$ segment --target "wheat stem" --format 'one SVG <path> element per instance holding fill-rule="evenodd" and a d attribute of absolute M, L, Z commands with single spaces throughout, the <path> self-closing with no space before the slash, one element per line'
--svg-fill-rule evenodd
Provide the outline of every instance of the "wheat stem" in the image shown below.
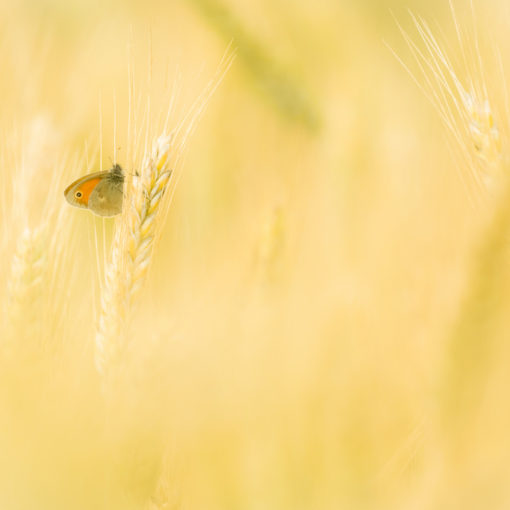
<path fill-rule="evenodd" d="M 187 115 L 174 131 L 170 131 L 165 127 L 162 134 L 153 140 L 150 150 L 146 149 L 140 171 L 135 174 L 127 176 L 123 211 L 117 222 L 110 261 L 106 269 L 104 286 L 101 299 L 101 310 L 95 337 L 95 354 L 96 368 L 104 376 L 120 357 L 127 345 L 127 328 L 136 297 L 142 288 L 148 272 L 160 225 L 165 218 L 179 177 L 177 170 L 182 163 L 187 141 L 198 119 L 232 62 L 234 56 L 229 50 L 226 57 L 221 62 L 216 76 L 207 85 Z M 149 141 L 145 140 L 145 146 L 149 146 Z"/>

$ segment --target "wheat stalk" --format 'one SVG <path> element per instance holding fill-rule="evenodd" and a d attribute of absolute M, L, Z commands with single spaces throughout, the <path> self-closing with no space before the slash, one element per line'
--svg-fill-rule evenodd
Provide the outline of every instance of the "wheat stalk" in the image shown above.
<path fill-rule="evenodd" d="M 30 349 L 49 348 L 48 341 L 54 339 L 54 327 L 58 324 L 60 313 L 48 314 L 49 302 L 61 304 L 55 292 L 57 280 L 57 272 L 63 251 L 57 233 L 61 232 L 63 224 L 63 208 L 59 207 L 59 201 L 63 169 L 74 163 L 65 158 L 59 161 L 57 154 L 59 137 L 48 117 L 41 115 L 35 117 L 18 131 L 14 130 L 11 141 L 13 148 L 20 150 L 21 155 L 18 161 L 13 150 L 13 163 L 15 170 L 12 182 L 13 197 L 10 210 L 6 207 L 4 219 L 4 229 L 18 234 L 18 240 L 13 235 L 10 244 L 4 236 L 4 252 L 10 251 L 10 264 L 6 264 L 8 271 L 6 278 L 7 299 L 6 314 L 8 321 L 8 332 L 0 337 L 16 340 L 16 348 Z M 44 184 L 48 188 L 43 197 L 35 202 L 31 199 Z M 59 313 L 63 307 L 58 306 Z"/>
<path fill-rule="evenodd" d="M 111 261 L 106 272 L 106 284 L 102 296 L 102 307 L 96 339 L 96 361 L 99 371 L 103 371 L 105 362 L 116 357 L 122 344 L 128 312 L 130 311 L 135 297 L 140 290 L 148 270 L 156 233 L 156 219 L 172 173 L 169 167 L 169 155 L 171 147 L 171 136 L 163 135 L 156 140 L 151 153 L 145 159 L 139 176 L 131 180 L 131 189 L 126 194 L 131 197 L 123 212 L 120 224 L 114 238 Z"/>
<path fill-rule="evenodd" d="M 154 492 L 151 497 L 144 506 L 144 510 L 175 510 L 183 506 L 182 495 L 182 480 L 180 479 L 178 465 L 175 458 L 170 459 L 168 453 L 163 455 L 162 463 L 158 480 L 157 481 Z"/>
<path fill-rule="evenodd" d="M 283 206 L 279 205 L 273 208 L 270 215 L 266 218 L 262 226 L 262 230 L 255 245 L 253 269 L 254 273 L 261 284 L 270 286 L 277 283 L 282 275 L 281 259 L 285 250 L 286 237 L 285 220 L 285 212 Z"/>
<path fill-rule="evenodd" d="M 151 148 L 144 156 L 140 171 L 133 176 L 128 176 L 125 193 L 126 199 L 123 211 L 117 223 L 110 261 L 106 270 L 104 287 L 102 291 L 101 308 L 95 339 L 95 360 L 98 371 L 104 375 L 120 356 L 127 345 L 126 334 L 135 299 L 142 287 L 148 272 L 156 240 L 169 208 L 180 175 L 179 171 L 186 148 L 187 141 L 194 129 L 198 119 L 232 62 L 234 55 L 227 50 L 226 56 L 221 62 L 216 75 L 208 84 L 191 109 L 189 113 L 174 131 L 163 130 L 162 134 L 152 141 Z"/>
<path fill-rule="evenodd" d="M 468 37 L 461 30 L 452 4 L 450 4 L 464 69 L 454 66 L 453 60 L 444 49 L 425 20 L 412 14 L 411 17 L 419 35 L 422 44 L 416 43 L 410 35 L 397 23 L 418 67 L 418 73 L 413 73 L 397 54 L 393 52 L 438 112 L 452 139 L 454 150 L 460 160 L 459 168 L 461 177 L 472 198 L 479 199 L 486 191 L 490 194 L 496 190 L 502 188 L 501 183 L 508 162 L 507 147 L 507 126 L 504 121 L 507 116 L 500 106 L 494 93 L 490 93 L 486 81 L 486 74 L 479 47 L 478 37 L 476 31 Z M 501 92 L 506 98 L 506 89 Z M 504 79 L 500 81 L 504 89 Z"/>
<path fill-rule="evenodd" d="M 44 284 L 47 267 L 46 231 L 43 225 L 34 229 L 26 228 L 22 234 L 12 261 L 10 278 L 8 284 L 8 315 L 10 322 L 10 337 L 16 332 L 19 339 L 32 342 L 36 337 L 40 337 L 41 332 L 37 330 L 38 320 L 41 316 L 41 305 L 44 289 Z"/>

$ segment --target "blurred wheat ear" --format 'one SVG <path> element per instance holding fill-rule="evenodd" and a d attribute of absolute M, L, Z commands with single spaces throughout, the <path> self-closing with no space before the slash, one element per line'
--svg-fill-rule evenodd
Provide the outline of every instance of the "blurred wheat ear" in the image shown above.
<path fill-rule="evenodd" d="M 6 172 L 6 177 L 10 176 L 12 182 L 4 182 L 3 187 L 12 190 L 12 199 L 7 202 L 10 208 L 3 204 L 4 210 L 2 217 L 3 247 L 6 296 L 6 325 L 0 333 L 0 345 L 9 352 L 31 356 L 40 356 L 43 351 L 53 351 L 59 343 L 61 322 L 64 306 L 62 293 L 57 289 L 58 271 L 63 251 L 59 234 L 62 230 L 64 217 L 57 198 L 62 185 L 63 169 L 76 163 L 57 156 L 59 135 L 54 128 L 50 119 L 44 115 L 35 115 L 17 130 L 13 130 L 11 143 L 20 156 L 13 151 L 12 161 L 5 166 L 13 173 Z M 45 195 L 35 202 L 32 198 L 44 185 Z"/>
<path fill-rule="evenodd" d="M 39 338 L 43 334 L 40 330 L 41 312 L 41 304 L 44 294 L 44 283 L 47 270 L 47 262 L 46 229 L 42 225 L 33 229 L 26 227 L 19 240 L 17 248 L 13 258 L 10 277 L 8 284 L 8 297 L 9 331 L 11 336 L 15 330 L 20 343 L 26 344 Z M 32 344 L 30 348 L 35 348 Z"/>
<path fill-rule="evenodd" d="M 136 299 L 142 288 L 148 272 L 158 236 L 162 225 L 167 214 L 174 191 L 179 179 L 182 160 L 185 153 L 188 139 L 194 129 L 199 118 L 233 61 L 234 53 L 228 50 L 219 66 L 216 76 L 210 81 L 192 107 L 188 114 L 175 129 L 169 130 L 165 124 L 158 137 L 146 141 L 145 146 L 150 147 L 143 156 L 143 161 L 138 175 L 128 176 L 126 184 L 123 211 L 117 221 L 110 259 L 106 269 L 105 280 L 101 295 L 101 310 L 95 338 L 95 353 L 96 367 L 101 374 L 106 375 L 121 357 L 127 345 L 129 323 Z"/>
<path fill-rule="evenodd" d="M 417 42 L 399 25 L 402 34 L 418 67 L 418 74 L 413 73 L 408 66 L 404 65 L 438 112 L 451 138 L 453 152 L 458 158 L 457 167 L 471 197 L 477 205 L 485 205 L 476 209 L 481 214 L 492 213 L 474 249 L 472 270 L 468 276 L 461 305 L 448 335 L 442 373 L 438 382 L 440 393 L 440 426 L 445 438 L 449 464 L 456 460 L 467 465 L 471 453 L 464 445 L 475 442 L 476 432 L 481 423 L 492 426 L 491 417 L 485 417 L 480 411 L 490 400 L 489 393 L 498 391 L 497 384 L 491 387 L 498 371 L 498 356 L 505 353 L 507 338 L 505 319 L 510 301 L 509 255 L 510 251 L 510 176 L 509 127 L 508 96 L 499 51 L 483 52 L 476 27 L 477 18 L 471 2 L 473 28 L 469 35 L 458 20 L 450 3 L 461 57 L 449 55 L 423 19 L 411 15 L 419 36 Z M 453 61 L 461 61 L 461 66 L 453 66 Z M 490 56 L 496 54 L 496 62 L 491 62 Z M 488 409 L 496 415 L 499 410 Z M 498 73 L 488 71 L 495 67 Z"/>
<path fill-rule="evenodd" d="M 417 41 L 396 21 L 417 67 L 416 71 L 412 70 L 394 50 L 393 52 L 438 112 L 450 136 L 452 149 L 458 159 L 458 168 L 461 180 L 465 185 L 471 199 L 475 202 L 502 190 L 506 185 L 502 181 L 510 160 L 508 152 L 509 115 L 507 110 L 508 98 L 504 77 L 500 76 L 497 84 L 487 80 L 488 75 L 485 61 L 482 57 L 476 26 L 476 15 L 473 8 L 473 30 L 468 33 L 458 20 L 452 3 L 450 3 L 460 56 L 454 58 L 443 49 L 447 45 L 440 42 L 425 20 L 411 13 L 412 20 L 418 34 Z M 501 74 L 501 58 L 497 47 L 493 53 L 498 57 L 494 65 Z M 461 63 L 454 66 L 454 60 Z"/>

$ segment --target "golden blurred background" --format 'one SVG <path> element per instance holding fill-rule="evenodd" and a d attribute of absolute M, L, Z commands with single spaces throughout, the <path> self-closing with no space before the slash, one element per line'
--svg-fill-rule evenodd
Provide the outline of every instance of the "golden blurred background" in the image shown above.
<path fill-rule="evenodd" d="M 505 399 L 510 382 L 507 309 L 510 304 L 509 215 L 504 178 L 499 191 L 473 203 L 463 184 L 465 141 L 454 138 L 423 91 L 430 68 L 422 75 L 399 24 L 422 52 L 425 44 L 408 10 L 426 19 L 454 66 L 475 54 L 488 63 L 483 76 L 458 75 L 467 88 L 471 78 L 489 84 L 502 138 L 507 134 L 505 69 L 510 48 L 508 5 L 502 0 L 455 0 L 455 19 L 447 1 L 403 0 L 134 0 L 0 1 L 0 176 L 2 328 L 0 342 L 0 506 L 4 510 L 63 509 L 313 509 L 510 509 L 508 482 L 510 410 Z M 130 345 L 113 387 L 106 391 L 94 366 L 93 349 L 102 279 L 115 222 L 69 206 L 62 195 L 66 186 L 80 176 L 118 162 L 134 174 L 138 170 L 129 158 L 129 109 L 142 119 L 149 99 L 155 136 L 172 89 L 177 99 L 169 122 L 178 124 L 217 69 L 226 50 L 237 55 L 189 139 L 182 174 L 143 293 L 130 319 Z M 455 21 L 469 32 L 474 53 L 458 46 Z M 506 169 L 508 150 L 504 137 L 501 161 Z M 129 82 L 135 84 L 135 104 L 130 105 Z M 449 96 L 436 87 L 437 97 Z"/>

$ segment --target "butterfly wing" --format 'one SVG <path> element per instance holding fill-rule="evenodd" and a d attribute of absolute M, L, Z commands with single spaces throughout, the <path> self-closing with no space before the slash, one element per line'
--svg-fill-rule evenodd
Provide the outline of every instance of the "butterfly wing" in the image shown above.
<path fill-rule="evenodd" d="M 95 186 L 90 195 L 88 202 L 88 208 L 100 216 L 114 216 L 121 213 L 123 200 L 123 179 L 116 179 L 109 175 L 103 179 Z"/>
<path fill-rule="evenodd" d="M 83 208 L 89 208 L 89 203 L 91 195 L 99 184 L 104 181 L 109 174 L 109 171 L 102 171 L 87 175 L 77 180 L 67 187 L 64 193 L 66 199 L 72 206 Z"/>

